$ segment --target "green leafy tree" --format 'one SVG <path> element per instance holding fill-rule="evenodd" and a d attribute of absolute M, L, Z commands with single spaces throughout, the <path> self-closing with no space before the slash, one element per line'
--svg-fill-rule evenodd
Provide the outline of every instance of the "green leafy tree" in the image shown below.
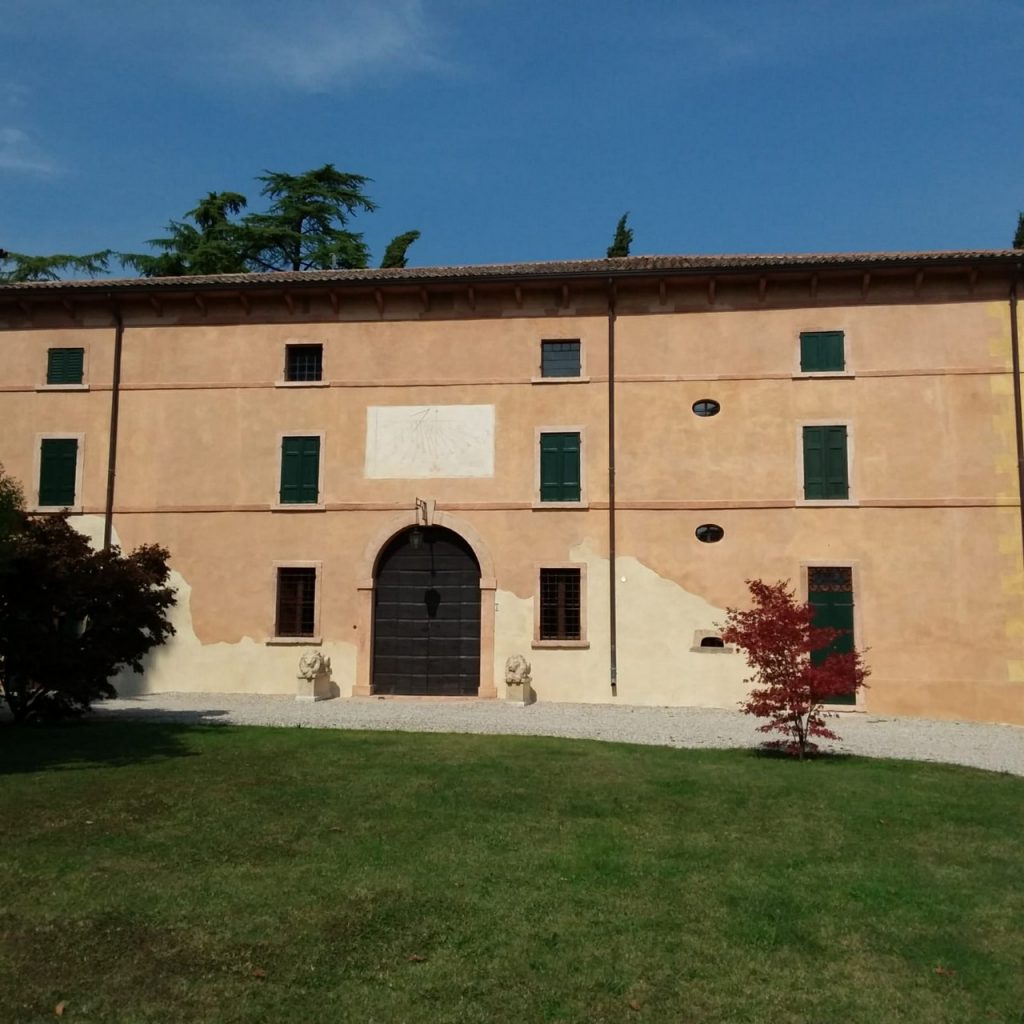
<path fill-rule="evenodd" d="M 1024 249 L 1024 212 L 1019 214 L 1016 233 L 1014 238 L 1013 245 L 1014 249 Z"/>
<path fill-rule="evenodd" d="M 86 711 L 94 699 L 116 695 L 109 679 L 125 666 L 141 673 L 143 657 L 175 632 L 166 615 L 176 596 L 168 585 L 168 551 L 156 545 L 145 545 L 124 556 L 117 547 L 98 551 L 68 523 L 66 513 L 37 516 L 25 514 L 20 503 L 20 488 L 7 477 L 0 477 L 0 500 L 7 502 L 7 525 L 0 537 L 0 693 L 17 722 L 65 717 Z"/>
<path fill-rule="evenodd" d="M 84 255 L 56 254 L 42 256 L 30 255 L 14 252 L 5 252 L 0 255 L 0 282 L 19 282 L 57 280 L 69 273 L 93 277 L 108 271 L 110 258 L 113 254 L 110 249 Z"/>
<path fill-rule="evenodd" d="M 622 215 L 617 223 L 612 243 L 607 250 L 607 258 L 627 257 L 630 253 L 630 247 L 633 240 L 633 230 L 627 226 L 628 215 L 628 211 Z"/>
<path fill-rule="evenodd" d="M 146 277 L 183 276 L 214 274 L 243 273 L 248 271 L 247 259 L 248 233 L 236 217 L 247 204 L 247 198 L 238 192 L 224 192 L 211 192 L 184 216 L 193 222 L 172 220 L 167 226 L 167 237 L 150 240 L 149 244 L 160 251 L 155 254 L 120 253 L 121 262 Z"/>
<path fill-rule="evenodd" d="M 380 265 L 381 268 L 404 268 L 407 264 L 407 250 L 414 242 L 420 238 L 420 232 L 416 229 L 396 236 L 388 245 Z"/>
<path fill-rule="evenodd" d="M 159 251 L 153 254 L 121 253 L 121 262 L 146 277 L 349 268 L 366 268 L 370 254 L 361 234 L 350 230 L 351 221 L 359 212 L 373 212 L 378 207 L 365 192 L 369 177 L 338 171 L 332 163 L 296 175 L 269 171 L 256 179 L 262 183 L 261 195 L 270 200 L 269 209 L 240 215 L 247 205 L 246 196 L 236 192 L 211 192 L 180 220 L 171 220 L 165 237 L 151 240 L 149 244 Z M 405 266 L 409 246 L 420 236 L 417 230 L 398 235 L 388 246 L 382 266 Z"/>
<path fill-rule="evenodd" d="M 363 191 L 369 180 L 366 176 L 338 171 L 332 163 L 297 175 L 269 171 L 256 179 L 263 182 L 262 194 L 271 200 L 268 212 L 248 214 L 243 223 L 249 249 L 247 256 L 251 268 L 266 271 L 293 271 L 340 268 L 362 268 L 368 265 L 369 252 L 361 234 L 349 230 L 347 226 L 358 211 L 372 212 L 378 207 Z"/>

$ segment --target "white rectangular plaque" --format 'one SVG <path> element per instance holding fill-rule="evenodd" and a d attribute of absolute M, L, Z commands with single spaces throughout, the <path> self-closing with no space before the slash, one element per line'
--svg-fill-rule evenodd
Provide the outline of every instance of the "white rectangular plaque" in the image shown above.
<path fill-rule="evenodd" d="M 365 476 L 372 479 L 457 478 L 494 476 L 494 405 L 445 405 L 441 406 L 398 406 L 368 407 Z"/>

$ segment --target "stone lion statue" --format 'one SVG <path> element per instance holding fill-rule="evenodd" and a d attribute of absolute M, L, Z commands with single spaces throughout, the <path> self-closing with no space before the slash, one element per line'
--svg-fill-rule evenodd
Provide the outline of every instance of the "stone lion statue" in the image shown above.
<path fill-rule="evenodd" d="M 318 651 L 308 651 L 301 656 L 299 663 L 299 676 L 311 683 L 321 674 L 330 672 L 330 660 L 326 658 Z"/>
<path fill-rule="evenodd" d="M 509 657 L 506 662 L 506 673 L 505 680 L 508 685 L 523 685 L 531 683 L 531 665 L 523 655 L 516 654 Z"/>

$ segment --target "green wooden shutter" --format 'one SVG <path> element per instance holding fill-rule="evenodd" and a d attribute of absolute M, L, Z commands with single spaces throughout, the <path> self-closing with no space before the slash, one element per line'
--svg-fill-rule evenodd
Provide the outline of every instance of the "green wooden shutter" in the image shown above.
<path fill-rule="evenodd" d="M 820 628 L 829 628 L 842 631 L 829 647 L 812 653 L 812 664 L 821 664 L 829 655 L 851 653 L 854 649 L 854 610 L 852 590 L 838 590 L 818 591 L 810 590 L 809 602 L 814 610 L 813 625 Z M 856 704 L 856 698 L 854 694 L 842 696 L 830 697 L 828 702 L 838 704 Z"/>
<path fill-rule="evenodd" d="M 83 380 L 84 348 L 50 348 L 48 352 L 47 371 L 47 384 L 81 384 Z"/>
<path fill-rule="evenodd" d="M 580 501 L 581 492 L 580 451 L 580 434 L 574 433 L 543 433 L 540 440 L 540 501 Z"/>
<path fill-rule="evenodd" d="M 281 504 L 317 503 L 319 496 L 319 473 L 320 437 L 286 437 L 282 439 L 281 477 L 280 500 Z"/>
<path fill-rule="evenodd" d="M 75 500 L 78 447 L 78 439 L 58 438 L 56 439 L 42 439 L 41 446 L 40 477 L 39 484 L 39 506 L 44 507 L 62 508 L 74 506 Z"/>
<path fill-rule="evenodd" d="M 844 343 L 844 334 L 841 330 L 827 332 L 804 332 L 800 334 L 801 372 L 842 372 L 845 368 Z"/>
<path fill-rule="evenodd" d="M 803 431 L 804 482 L 804 496 L 806 500 L 849 499 L 847 444 L 847 428 L 843 426 L 804 426 Z"/>

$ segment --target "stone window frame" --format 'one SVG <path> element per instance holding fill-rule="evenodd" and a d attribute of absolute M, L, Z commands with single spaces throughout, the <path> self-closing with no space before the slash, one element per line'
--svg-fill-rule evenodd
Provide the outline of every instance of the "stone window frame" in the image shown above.
<path fill-rule="evenodd" d="M 44 357 L 41 377 L 43 382 L 35 386 L 35 392 L 81 392 L 90 390 L 89 376 L 90 360 L 89 342 L 83 340 L 75 344 L 48 344 L 44 350 Z M 49 360 L 49 350 L 59 348 L 81 348 L 83 352 L 82 377 L 81 383 L 57 383 L 51 384 L 47 382 L 47 376 Z"/>
<path fill-rule="evenodd" d="M 534 613 L 533 636 L 531 644 L 532 649 L 588 649 L 590 645 L 588 634 L 588 567 L 586 563 L 567 561 L 545 561 L 534 564 Z M 570 570 L 578 570 L 580 575 L 580 639 L 541 639 L 541 569 Z"/>
<path fill-rule="evenodd" d="M 795 343 L 795 359 L 792 376 L 792 380 L 827 379 L 853 379 L 857 375 L 850 368 L 852 363 L 851 355 L 856 349 L 856 344 L 851 346 L 851 331 L 848 326 L 836 327 L 834 321 L 828 325 L 816 320 L 797 326 Z M 828 333 L 837 331 L 843 333 L 844 370 L 816 371 L 804 371 L 801 367 L 801 335 L 807 333 Z"/>
<path fill-rule="evenodd" d="M 290 338 L 285 340 L 282 352 L 281 372 L 280 379 L 275 382 L 274 386 L 281 388 L 306 388 L 329 387 L 330 383 L 327 373 L 328 355 L 328 347 L 325 342 L 321 340 L 297 338 Z M 294 346 L 319 346 L 321 350 L 321 378 L 317 380 L 287 380 L 288 348 Z"/>
<path fill-rule="evenodd" d="M 823 559 L 808 559 L 800 562 L 798 598 L 805 603 L 809 602 L 809 568 L 850 568 L 854 599 L 853 603 L 854 615 L 854 644 L 856 649 L 862 651 L 868 649 L 868 645 L 864 642 L 863 621 L 860 596 L 863 592 L 861 564 L 856 560 L 839 558 L 827 558 Z M 824 704 L 829 711 L 852 713 L 866 712 L 867 706 L 865 686 L 857 691 L 855 704 Z"/>
<path fill-rule="evenodd" d="M 576 510 L 589 508 L 586 465 L 587 442 L 585 425 L 549 425 L 534 427 L 534 473 L 532 509 L 536 511 L 545 510 Z M 578 433 L 580 441 L 580 497 L 578 501 L 542 501 L 540 497 L 541 493 L 541 436 L 548 433 Z"/>
<path fill-rule="evenodd" d="M 277 448 L 275 498 L 270 507 L 272 512 L 326 512 L 324 468 L 326 443 L 326 431 L 302 430 L 280 432 L 277 436 Z M 291 437 L 319 437 L 318 478 L 318 499 L 316 503 L 308 502 L 284 503 L 280 502 L 281 492 L 281 477 L 284 439 Z"/>
<path fill-rule="evenodd" d="M 795 428 L 796 452 L 797 496 L 795 503 L 796 507 L 818 508 L 839 507 L 860 507 L 855 454 L 855 433 L 852 418 L 834 417 L 832 418 L 806 419 L 798 421 Z M 844 499 L 805 499 L 805 477 L 803 428 L 808 427 L 829 427 L 846 427 L 846 446 L 848 497 Z"/>
<path fill-rule="evenodd" d="M 85 432 L 66 432 L 54 431 L 35 434 L 35 446 L 33 464 L 33 492 L 34 500 L 30 505 L 30 512 L 53 513 L 62 511 L 66 508 L 72 514 L 83 514 L 83 476 Z M 40 505 L 39 500 L 42 463 L 42 441 L 47 440 L 60 440 L 73 439 L 77 441 L 74 505 L 62 506 Z"/>
<path fill-rule="evenodd" d="M 321 619 L 323 568 L 323 560 L 280 560 L 271 562 L 271 572 L 268 584 L 271 599 L 270 604 L 272 611 L 272 625 L 265 642 L 265 646 L 318 646 L 322 645 Z M 279 597 L 278 586 L 280 569 L 311 569 L 315 570 L 314 613 L 313 635 L 307 636 L 277 635 L 276 631 L 277 627 L 277 610 Z"/>

